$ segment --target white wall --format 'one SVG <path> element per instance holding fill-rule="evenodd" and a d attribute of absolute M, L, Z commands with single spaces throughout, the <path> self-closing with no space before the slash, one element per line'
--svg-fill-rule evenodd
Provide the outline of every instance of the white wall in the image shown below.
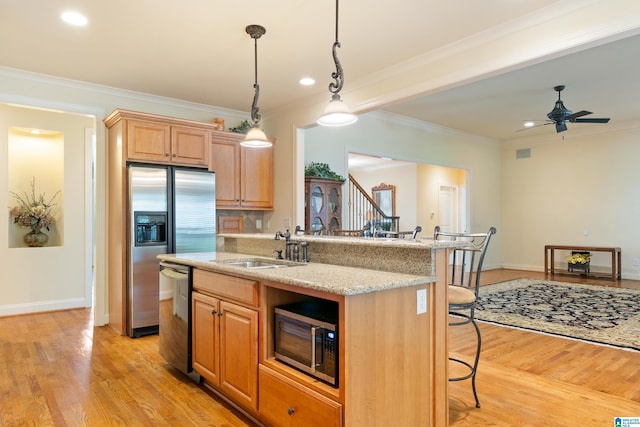
<path fill-rule="evenodd" d="M 634 258 L 640 258 L 640 188 L 640 169 L 637 164 L 640 157 L 640 126 L 615 129 L 613 124 L 596 129 L 597 133 L 588 134 L 576 124 L 562 136 L 552 133 L 544 140 L 509 145 L 502 151 L 503 176 L 501 190 L 502 194 L 504 265 L 508 268 L 521 268 L 542 271 L 544 262 L 544 244 L 622 247 L 622 277 L 640 279 L 640 271 L 632 262 Z M 609 254 L 594 254 L 591 268 L 609 270 L 611 264 Z M 531 148 L 531 158 L 516 160 L 515 151 L 519 148 Z M 557 254 L 555 259 L 563 261 L 561 254 Z"/>
<path fill-rule="evenodd" d="M 344 176 L 348 174 L 348 152 L 390 157 L 394 159 L 466 170 L 471 227 L 472 232 L 485 232 L 492 226 L 497 227 L 498 233 L 492 243 L 492 249 L 487 257 L 487 267 L 498 267 L 502 265 L 502 256 L 500 248 L 501 228 L 501 181 L 502 177 L 501 156 L 501 146 L 498 142 L 465 134 L 383 113 L 369 113 L 361 116 L 357 123 L 337 132 L 335 128 L 313 128 L 305 131 L 305 161 L 327 162 L 335 172 Z M 437 218 L 432 222 L 422 224 L 424 233 L 430 235 Z M 450 179 L 438 174 L 434 168 L 432 178 Z"/>

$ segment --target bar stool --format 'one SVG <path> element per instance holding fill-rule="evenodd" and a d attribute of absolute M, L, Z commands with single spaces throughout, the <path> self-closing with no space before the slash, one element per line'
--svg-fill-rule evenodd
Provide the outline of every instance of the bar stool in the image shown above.
<path fill-rule="evenodd" d="M 496 227 L 491 227 L 487 233 L 458 233 L 441 231 L 440 226 L 436 226 L 434 232 L 434 240 L 451 240 L 468 242 L 468 247 L 450 249 L 452 266 L 450 277 L 446 278 L 448 286 L 448 296 L 449 326 L 453 327 L 471 324 L 475 330 L 477 342 L 476 352 L 472 362 L 456 358 L 449 357 L 449 360 L 466 366 L 468 374 L 449 378 L 449 382 L 471 379 L 472 388 L 477 408 L 481 408 L 476 388 L 476 376 L 481 348 L 481 334 L 475 318 L 475 310 L 478 298 L 482 268 L 487 249 L 492 235 L 496 233 Z"/>

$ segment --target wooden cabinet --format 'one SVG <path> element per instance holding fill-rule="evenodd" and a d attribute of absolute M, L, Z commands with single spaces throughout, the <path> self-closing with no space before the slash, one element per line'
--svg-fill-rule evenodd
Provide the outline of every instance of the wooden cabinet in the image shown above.
<path fill-rule="evenodd" d="M 314 232 L 324 230 L 321 234 L 330 234 L 330 229 L 342 229 L 342 211 L 341 207 L 342 199 L 342 186 L 345 181 L 321 178 L 305 177 L 305 230 L 314 231 Z"/>
<path fill-rule="evenodd" d="M 126 124 L 126 143 L 128 160 L 134 160 L 148 162 L 207 167 L 209 158 L 210 131 L 206 130 L 151 121 L 133 120 L 128 120 Z"/>
<path fill-rule="evenodd" d="M 309 426 L 338 427 L 342 425 L 342 409 L 340 404 L 304 387 L 300 384 L 266 367 L 261 365 L 259 370 L 260 398 L 259 402 L 260 414 L 273 425 L 282 426 Z"/>
<path fill-rule="evenodd" d="M 209 169 L 216 173 L 216 192 L 217 208 L 222 209 L 237 209 L 266 210 L 273 209 L 273 147 L 244 147 L 239 144 L 245 135 L 224 134 L 215 132 L 212 135 L 210 154 Z"/>
<path fill-rule="evenodd" d="M 219 321 L 217 317 L 219 310 L 219 300 L 197 292 L 192 292 L 192 367 L 202 376 L 214 384 L 219 384 L 218 376 L 219 368 L 218 356 L 219 351 L 214 344 L 219 344 Z"/>
<path fill-rule="evenodd" d="M 192 311 L 192 361 L 194 370 L 201 374 L 210 385 L 216 388 L 237 403 L 251 410 L 257 411 L 258 363 L 258 312 L 256 308 L 246 307 L 233 301 L 251 305 L 257 305 L 257 283 L 254 281 L 196 269 L 193 276 Z"/>

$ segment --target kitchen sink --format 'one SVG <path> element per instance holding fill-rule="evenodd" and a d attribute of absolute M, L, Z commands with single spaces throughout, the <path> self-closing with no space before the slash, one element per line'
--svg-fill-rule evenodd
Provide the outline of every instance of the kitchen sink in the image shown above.
<path fill-rule="evenodd" d="M 288 263 L 280 262 L 273 260 L 253 259 L 248 260 L 244 260 L 228 261 L 223 263 L 226 265 L 250 269 L 269 269 L 284 268 L 293 267 L 301 264 Z"/>

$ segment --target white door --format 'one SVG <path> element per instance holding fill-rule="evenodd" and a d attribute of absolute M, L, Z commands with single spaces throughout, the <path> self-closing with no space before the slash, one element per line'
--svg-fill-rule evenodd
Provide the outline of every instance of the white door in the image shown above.
<path fill-rule="evenodd" d="M 458 190 L 457 186 L 447 185 L 441 185 L 439 187 L 439 203 L 439 223 L 441 231 L 450 232 L 457 232 L 458 230 L 459 219 L 458 200 Z"/>

